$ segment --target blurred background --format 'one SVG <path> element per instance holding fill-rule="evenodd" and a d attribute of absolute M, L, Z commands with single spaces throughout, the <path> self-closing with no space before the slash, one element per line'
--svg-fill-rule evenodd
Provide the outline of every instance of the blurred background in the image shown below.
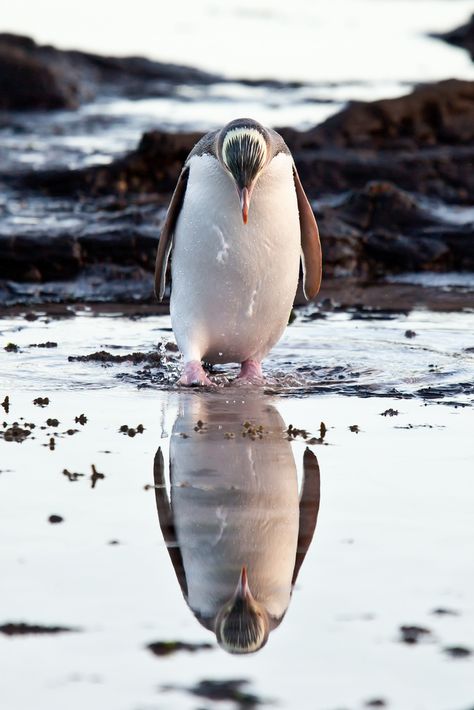
<path fill-rule="evenodd" d="M 250 116 L 282 131 L 292 151 L 321 226 L 326 268 L 322 298 L 344 289 L 346 280 L 366 285 L 391 277 L 434 286 L 433 278 L 419 272 L 448 272 L 441 285 L 466 289 L 465 272 L 474 269 L 471 241 L 473 182 L 472 174 L 473 112 L 472 5 L 465 0 L 338 0 L 324 5 L 308 2 L 184 2 L 173 4 L 139 0 L 133 4 L 85 1 L 79 5 L 49 1 L 33 4 L 21 0 L 3 9 L 0 42 L 0 145 L 1 157 L 0 250 L 0 301 L 5 305 L 70 301 L 153 303 L 151 275 L 160 225 L 181 164 L 199 135 L 236 117 Z M 342 302 L 352 300 L 345 290 Z"/>

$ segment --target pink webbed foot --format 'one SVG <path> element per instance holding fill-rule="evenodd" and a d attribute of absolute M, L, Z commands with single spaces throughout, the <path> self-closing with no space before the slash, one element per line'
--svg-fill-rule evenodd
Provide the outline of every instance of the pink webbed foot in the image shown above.
<path fill-rule="evenodd" d="M 185 386 L 215 386 L 213 382 L 209 378 L 204 370 L 200 361 L 195 360 L 185 363 L 183 373 L 179 380 L 179 384 Z"/>
<path fill-rule="evenodd" d="M 259 384 L 263 383 L 264 379 L 261 364 L 259 361 L 253 359 L 249 359 L 241 363 L 241 370 L 237 378 L 239 381 L 252 384 Z"/>

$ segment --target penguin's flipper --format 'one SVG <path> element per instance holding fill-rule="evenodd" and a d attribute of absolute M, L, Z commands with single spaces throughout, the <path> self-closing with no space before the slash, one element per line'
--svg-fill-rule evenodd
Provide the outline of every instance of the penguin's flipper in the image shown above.
<path fill-rule="evenodd" d="M 296 167 L 293 166 L 294 181 L 296 192 L 300 223 L 303 275 L 303 288 L 306 299 L 309 300 L 315 297 L 319 291 L 321 283 L 322 273 L 322 258 L 320 241 L 318 228 L 313 211 L 301 183 Z"/>
<path fill-rule="evenodd" d="M 300 569 L 310 545 L 313 537 L 317 522 L 320 500 L 320 471 L 318 461 L 316 455 L 308 448 L 306 448 L 303 460 L 303 468 L 304 474 L 299 507 L 299 529 L 296 555 L 292 581 L 292 587 L 295 583 Z"/>
<path fill-rule="evenodd" d="M 166 487 L 165 478 L 165 468 L 163 455 L 160 446 L 154 458 L 154 472 L 155 494 L 157 508 L 159 521 L 164 540 L 179 583 L 183 594 L 186 600 L 188 595 L 187 583 L 181 551 L 177 540 L 173 514 Z"/>
<path fill-rule="evenodd" d="M 157 253 L 155 271 L 155 294 L 160 302 L 163 298 L 165 290 L 167 265 L 172 246 L 173 236 L 177 221 L 184 199 L 188 179 L 189 169 L 186 165 L 181 172 L 168 209 L 160 236 Z"/>

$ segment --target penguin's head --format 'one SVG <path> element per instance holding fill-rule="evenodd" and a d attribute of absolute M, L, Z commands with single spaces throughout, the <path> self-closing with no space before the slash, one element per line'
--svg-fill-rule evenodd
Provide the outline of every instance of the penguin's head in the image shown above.
<path fill-rule="evenodd" d="M 248 583 L 246 567 L 244 565 L 234 594 L 227 604 L 222 607 L 216 618 L 215 632 L 218 643 L 227 652 L 235 654 L 246 654 L 255 652 L 261 649 L 268 640 L 269 632 L 269 618 L 268 613 L 262 604 L 255 600 L 251 593 Z"/>
<path fill-rule="evenodd" d="M 225 126 L 219 133 L 217 137 L 217 157 L 223 167 L 230 175 L 234 181 L 240 201 L 243 222 L 247 225 L 250 202 L 253 190 L 259 176 L 271 158 L 270 149 L 270 133 L 260 124 L 252 119 L 236 119 Z"/>

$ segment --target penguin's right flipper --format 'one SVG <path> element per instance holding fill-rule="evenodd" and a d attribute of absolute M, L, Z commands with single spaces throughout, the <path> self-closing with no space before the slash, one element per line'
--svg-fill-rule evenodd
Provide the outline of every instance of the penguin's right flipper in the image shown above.
<path fill-rule="evenodd" d="M 154 458 L 154 472 L 155 494 L 158 516 L 161 529 L 165 543 L 179 583 L 183 594 L 186 600 L 188 595 L 187 583 L 181 551 L 177 539 L 173 513 L 166 487 L 164 458 L 160 446 Z"/>
<path fill-rule="evenodd" d="M 182 206 L 186 190 L 189 172 L 189 168 L 185 165 L 181 172 L 168 209 L 160 236 L 157 253 L 155 269 L 155 293 L 159 301 L 163 299 L 166 283 L 166 274 L 168 261 L 172 246 L 174 233 L 176 225 Z"/>

